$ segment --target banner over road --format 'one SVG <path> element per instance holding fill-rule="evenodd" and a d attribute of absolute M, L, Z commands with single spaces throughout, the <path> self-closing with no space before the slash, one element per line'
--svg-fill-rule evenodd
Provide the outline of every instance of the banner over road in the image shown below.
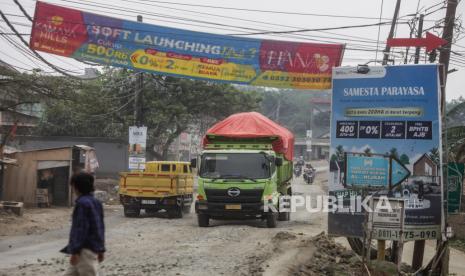
<path fill-rule="evenodd" d="M 344 48 L 343 44 L 320 44 L 254 39 L 205 33 L 159 26 L 104 16 L 49 4 L 37 1 L 30 44 L 32 49 L 63 56 L 109 65 L 142 70 L 158 74 L 252 85 L 300 89 L 331 89 L 332 67 L 340 66 Z"/>

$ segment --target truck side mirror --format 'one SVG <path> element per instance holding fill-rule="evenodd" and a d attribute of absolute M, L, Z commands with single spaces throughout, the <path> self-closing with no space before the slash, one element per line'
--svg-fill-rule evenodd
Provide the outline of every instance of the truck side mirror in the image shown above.
<path fill-rule="evenodd" d="M 198 159 L 194 158 L 192 160 L 191 158 L 190 165 L 191 168 L 196 168 L 197 166 L 197 160 Z"/>
<path fill-rule="evenodd" d="M 275 159 L 275 165 L 278 167 L 283 165 L 283 159 L 278 157 Z"/>

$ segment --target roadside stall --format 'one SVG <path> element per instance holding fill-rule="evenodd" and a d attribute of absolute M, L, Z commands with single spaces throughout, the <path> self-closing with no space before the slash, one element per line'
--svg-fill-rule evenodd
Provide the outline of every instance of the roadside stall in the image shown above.
<path fill-rule="evenodd" d="M 69 186 L 69 181 L 72 174 L 79 171 L 84 170 L 93 174 L 98 167 L 98 163 L 95 151 L 92 147 L 77 145 L 76 146 L 35 150 L 31 151 L 17 152 L 13 156 L 17 161 L 17 166 L 11 167 L 5 171 L 4 180 L 4 190 L 3 194 L 4 200 L 22 202 L 27 206 L 37 206 L 44 207 L 52 205 L 59 206 L 70 206 L 72 203 L 72 192 Z"/>

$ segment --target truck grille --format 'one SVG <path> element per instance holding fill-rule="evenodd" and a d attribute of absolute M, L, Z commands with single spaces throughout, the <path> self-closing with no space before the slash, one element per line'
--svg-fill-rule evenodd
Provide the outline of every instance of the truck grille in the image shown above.
<path fill-rule="evenodd" d="M 208 202 L 232 203 L 258 203 L 262 201 L 263 189 L 244 189 L 240 190 L 240 194 L 237 196 L 230 196 L 228 193 L 228 189 L 205 189 L 206 196 Z"/>

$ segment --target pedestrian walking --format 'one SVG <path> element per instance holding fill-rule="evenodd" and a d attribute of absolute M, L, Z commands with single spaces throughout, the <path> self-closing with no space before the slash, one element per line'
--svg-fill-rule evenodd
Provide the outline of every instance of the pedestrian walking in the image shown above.
<path fill-rule="evenodd" d="M 84 172 L 80 172 L 72 176 L 70 185 L 71 185 L 77 196 L 72 216 L 72 224 L 69 238 L 69 242 L 67 246 L 60 251 L 70 255 L 70 265 L 65 273 L 65 276 L 93 276 L 98 275 L 98 264 L 104 260 L 105 245 L 103 208 L 101 203 L 93 196 L 94 186 L 94 177 L 90 174 Z"/>

